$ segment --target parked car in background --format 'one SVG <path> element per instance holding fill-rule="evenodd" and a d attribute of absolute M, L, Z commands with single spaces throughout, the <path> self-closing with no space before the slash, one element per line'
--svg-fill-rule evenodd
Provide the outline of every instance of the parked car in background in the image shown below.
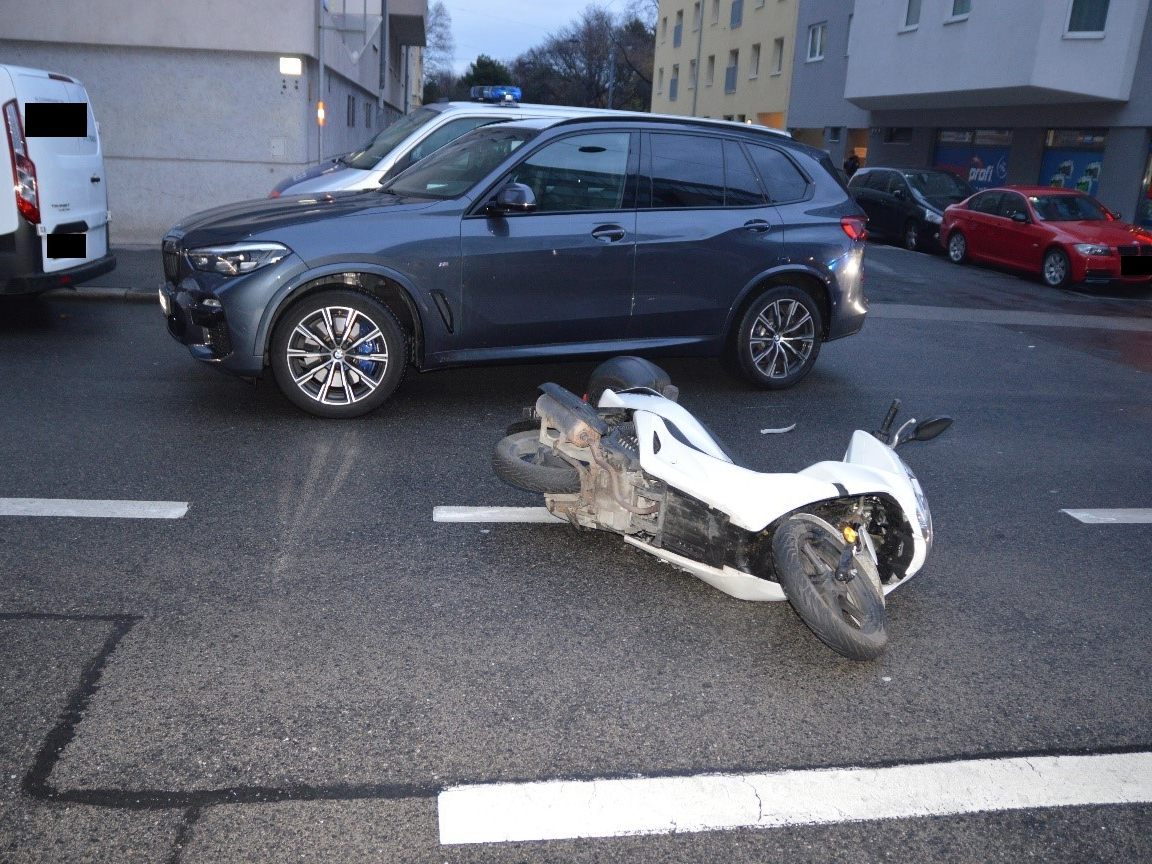
<path fill-rule="evenodd" d="M 0 192 L 0 294 L 25 294 L 74 285 L 113 270 L 116 262 L 108 250 L 109 211 L 99 132 L 84 85 L 65 74 L 0 64 L 0 142 L 0 176 L 12 179 L 7 192 Z"/>
<path fill-rule="evenodd" d="M 497 122 L 540 117 L 564 118 L 596 114 L 624 113 L 596 109 L 522 103 L 501 98 L 492 101 L 490 97 L 481 101 L 433 103 L 417 109 L 393 122 L 358 150 L 289 177 L 277 184 L 268 197 L 333 191 L 374 189 L 441 147 L 477 127 Z M 501 97 L 511 88 L 473 88 L 480 92 L 496 90 Z"/>
<path fill-rule="evenodd" d="M 869 167 L 860 169 L 848 180 L 849 191 L 868 216 L 868 232 L 872 236 L 900 243 L 909 250 L 924 249 L 935 251 L 939 248 L 939 228 L 945 208 L 970 196 L 975 191 L 968 182 L 949 172 L 927 169 Z"/>
<path fill-rule="evenodd" d="M 1124 222 L 1089 195 L 1079 191 L 1044 187 L 1010 186 L 985 190 L 947 209 L 941 229 L 949 259 L 958 264 L 970 260 L 1003 265 L 1037 274 L 1050 287 L 1062 287 L 1070 284 L 1119 282 L 1152 285 L 1152 231 Z"/>
<path fill-rule="evenodd" d="M 824 342 L 858 332 L 866 313 L 862 274 L 865 217 L 840 184 L 827 154 L 765 129 L 731 122 L 635 115 L 528 120 L 484 126 L 445 146 L 376 190 L 247 202 L 191 216 L 162 240 L 165 283 L 159 295 L 170 332 L 198 359 L 244 377 L 257 377 L 269 366 L 286 397 L 302 409 L 322 417 L 354 417 L 378 407 L 394 391 L 409 364 L 423 370 L 487 362 L 620 354 L 724 355 L 757 387 L 791 387 L 810 371 Z"/>

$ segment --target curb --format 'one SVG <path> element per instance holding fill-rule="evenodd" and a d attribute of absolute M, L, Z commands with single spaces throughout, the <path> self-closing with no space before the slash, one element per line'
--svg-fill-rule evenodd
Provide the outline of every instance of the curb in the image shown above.
<path fill-rule="evenodd" d="M 120 288 L 83 287 L 72 289 L 54 289 L 43 292 L 39 295 L 45 299 L 60 300 L 74 300 L 86 302 L 115 302 L 145 304 L 158 304 L 157 296 L 155 291 L 141 291 L 130 288 Z"/>

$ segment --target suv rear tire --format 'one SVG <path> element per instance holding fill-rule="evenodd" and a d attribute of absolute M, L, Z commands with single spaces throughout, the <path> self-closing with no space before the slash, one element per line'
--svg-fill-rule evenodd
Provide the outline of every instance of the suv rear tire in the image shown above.
<path fill-rule="evenodd" d="M 754 385 L 763 389 L 776 390 L 789 388 L 806 376 L 813 366 L 820 350 L 823 326 L 821 313 L 816 303 L 808 293 L 794 286 L 780 285 L 771 288 L 759 295 L 747 309 L 735 333 L 730 350 L 742 375 Z"/>

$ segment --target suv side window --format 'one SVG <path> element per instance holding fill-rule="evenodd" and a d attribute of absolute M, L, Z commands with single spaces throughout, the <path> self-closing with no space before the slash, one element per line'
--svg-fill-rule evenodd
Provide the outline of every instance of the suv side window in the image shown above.
<path fill-rule="evenodd" d="M 684 208 L 723 207 L 725 202 L 724 152 L 722 139 L 691 135 L 667 134 L 651 134 L 648 139 L 650 144 L 651 188 L 651 208 Z"/>
<path fill-rule="evenodd" d="M 765 204 L 765 197 L 753 168 L 739 143 L 735 141 L 724 140 L 725 185 L 725 204 L 730 207 L 749 206 L 761 206 Z"/>
<path fill-rule="evenodd" d="M 536 199 L 536 213 L 612 210 L 621 209 L 626 183 L 631 134 L 626 131 L 574 135 L 551 143 L 531 155 L 516 167 L 509 178 L 511 182 L 523 183 L 532 188 Z"/>
<path fill-rule="evenodd" d="M 791 202 L 804 199 L 808 195 L 809 181 L 788 157 L 774 148 L 761 145 L 749 145 L 748 148 L 763 185 L 768 194 L 769 201 L 774 204 Z"/>

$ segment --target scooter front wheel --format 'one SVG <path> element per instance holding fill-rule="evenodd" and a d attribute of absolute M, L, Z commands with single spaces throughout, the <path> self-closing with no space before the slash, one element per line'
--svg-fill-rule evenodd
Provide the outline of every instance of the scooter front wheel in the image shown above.
<path fill-rule="evenodd" d="M 772 542 L 775 569 L 785 594 L 796 612 L 817 637 L 836 652 L 852 660 L 872 660 L 881 654 L 887 643 L 886 616 L 883 595 L 872 562 L 860 553 L 854 558 L 855 574 L 849 581 L 841 581 L 835 574 L 846 543 L 830 524 L 807 514 L 797 514 L 779 525 Z"/>

